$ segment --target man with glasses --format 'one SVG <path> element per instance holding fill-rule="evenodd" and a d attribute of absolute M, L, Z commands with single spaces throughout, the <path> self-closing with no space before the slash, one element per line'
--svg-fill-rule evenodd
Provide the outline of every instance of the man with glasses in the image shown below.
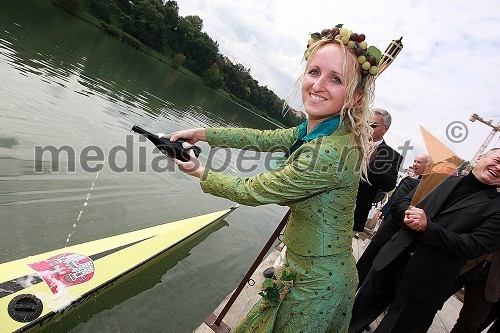
<path fill-rule="evenodd" d="M 377 108 L 373 110 L 374 114 L 374 119 L 370 126 L 373 128 L 372 140 L 375 145 L 376 149 L 372 155 L 372 159 L 368 167 L 368 179 L 369 183 L 362 180 L 359 184 L 354 218 L 354 223 L 353 232 L 363 232 L 368 215 L 378 191 L 388 192 L 395 188 L 399 169 L 402 159 L 401 155 L 385 143 L 383 137 L 388 130 L 391 124 L 391 115 L 384 109 Z"/>
<path fill-rule="evenodd" d="M 500 148 L 493 148 L 478 158 L 476 165 L 468 175 L 447 177 L 436 187 L 431 181 L 426 185 L 433 187 L 432 191 L 423 191 L 422 200 L 414 200 L 425 179 L 420 182 L 419 186 L 401 200 L 391 215 L 398 220 L 403 220 L 404 226 L 381 249 L 373 262 L 373 267 L 356 297 L 349 332 L 360 333 L 386 309 L 387 312 L 374 333 L 419 332 L 427 332 L 437 311 L 440 310 L 452 291 L 452 287 L 462 268 L 468 261 L 495 250 L 500 244 Z M 481 266 L 488 266 L 486 257 Z"/>

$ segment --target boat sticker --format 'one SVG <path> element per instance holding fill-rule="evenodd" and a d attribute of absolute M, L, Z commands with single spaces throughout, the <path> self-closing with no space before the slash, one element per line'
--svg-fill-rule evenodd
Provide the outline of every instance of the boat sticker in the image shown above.
<path fill-rule="evenodd" d="M 52 292 L 56 294 L 63 291 L 65 288 L 84 283 L 90 280 L 94 274 L 94 265 L 92 259 L 85 255 L 73 253 L 64 253 L 49 258 L 45 260 L 29 264 L 27 265 L 35 270 L 43 279 L 47 284 Z"/>
<path fill-rule="evenodd" d="M 33 273 L 6 281 L 0 283 L 0 299 L 7 296 L 19 291 L 30 287 L 33 285 L 43 282 L 43 279 L 39 277 L 38 273 Z M 157 235 L 136 241 L 101 252 L 94 254 L 90 256 L 90 260 L 94 262 L 100 259 L 129 247 L 135 245 L 151 238 L 155 237 Z"/>

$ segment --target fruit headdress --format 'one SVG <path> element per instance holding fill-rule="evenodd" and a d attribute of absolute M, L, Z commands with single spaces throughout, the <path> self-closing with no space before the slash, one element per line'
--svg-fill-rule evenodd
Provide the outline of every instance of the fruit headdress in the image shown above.
<path fill-rule="evenodd" d="M 343 24 L 339 24 L 331 29 L 325 29 L 320 33 L 316 32 L 311 34 L 304 57 L 307 61 L 310 55 L 310 47 L 316 42 L 322 39 L 338 39 L 350 50 L 356 55 L 361 68 L 363 78 L 362 83 L 365 83 L 367 75 L 376 76 L 380 75 L 392 62 L 401 50 L 403 46 L 401 41 L 402 37 L 398 40 L 393 40 L 389 46 L 383 54 L 379 49 L 374 46 L 369 46 L 365 40 L 365 35 L 363 34 L 354 33 L 350 30 L 343 28 Z"/>

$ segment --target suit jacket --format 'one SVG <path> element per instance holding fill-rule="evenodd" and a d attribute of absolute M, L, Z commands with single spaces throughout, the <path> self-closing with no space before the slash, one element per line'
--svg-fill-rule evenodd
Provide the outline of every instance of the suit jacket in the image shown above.
<path fill-rule="evenodd" d="M 421 179 L 419 178 L 414 178 L 407 176 L 401 180 L 391 196 L 388 201 L 381 210 L 385 210 L 388 212 L 383 216 L 385 217 L 392 214 L 393 207 L 397 207 L 397 204 L 420 183 Z"/>
<path fill-rule="evenodd" d="M 493 257 L 491 262 L 491 266 L 489 272 L 486 283 L 485 292 L 485 299 L 490 302 L 497 302 L 500 297 L 500 247 L 497 247 L 493 253 Z M 468 271 L 472 269 L 482 262 L 490 253 L 487 253 L 473 260 L 469 260 L 466 264 L 461 270 L 460 274 L 464 274 Z"/>
<path fill-rule="evenodd" d="M 414 205 L 421 201 L 435 189 L 439 185 L 446 179 L 451 175 L 447 173 L 434 172 L 430 171 L 432 172 L 422 177 L 421 182 L 419 183 L 415 193 L 411 201 L 410 205 Z"/>
<path fill-rule="evenodd" d="M 420 183 L 420 179 L 416 179 L 409 176 L 401 180 L 399 184 L 393 193 L 389 200 L 384 207 L 389 212 L 382 223 L 375 235 L 372 237 L 371 242 L 375 243 L 377 246 L 381 247 L 387 243 L 392 236 L 403 227 L 404 224 L 401 219 L 393 218 L 392 213 L 393 207 L 397 207 L 398 203 Z"/>
<path fill-rule="evenodd" d="M 373 269 L 377 271 L 381 270 L 407 249 L 409 245 L 418 240 L 414 253 L 410 258 L 404 274 L 400 283 L 400 291 L 417 301 L 436 309 L 440 309 L 448 297 L 453 282 L 458 276 L 467 259 L 471 260 L 495 249 L 500 243 L 500 193 L 494 188 L 483 190 L 466 197 L 443 210 L 442 206 L 449 195 L 460 183 L 463 177 L 449 177 L 421 201 L 416 206 L 425 210 L 428 221 L 426 230 L 422 232 L 416 232 L 406 227 L 397 232 L 380 251 L 373 263 Z M 413 189 L 398 205 L 398 215 L 401 216 L 407 208 L 417 189 Z"/>
<path fill-rule="evenodd" d="M 360 181 L 358 188 L 358 192 L 356 202 L 356 208 L 354 214 L 354 231 L 364 231 L 365 224 L 374 199 L 379 191 L 388 192 L 395 188 L 399 167 L 402 161 L 402 156 L 383 141 L 377 146 L 377 152 L 375 158 L 368 166 L 368 180 L 370 184 L 364 181 Z"/>

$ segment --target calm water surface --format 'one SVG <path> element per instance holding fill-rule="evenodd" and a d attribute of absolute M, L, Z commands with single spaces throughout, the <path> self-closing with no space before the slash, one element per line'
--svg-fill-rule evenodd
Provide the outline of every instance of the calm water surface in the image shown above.
<path fill-rule="evenodd" d="M 154 152 L 151 144 L 139 141 L 129 130 L 136 123 L 155 132 L 170 132 L 184 128 L 216 126 L 241 126 L 265 129 L 275 125 L 251 113 L 169 67 L 127 46 L 43 0 L 3 0 L 0 4 L 0 189 L 0 263 L 129 231 L 231 207 L 234 203 L 202 193 L 197 180 L 174 171 L 154 171 L 155 166 L 170 168 L 163 162 L 153 163 L 160 155 Z M 53 332 L 192 332 L 237 284 L 286 211 L 277 206 L 251 208 L 242 206 L 221 222 L 162 257 L 153 265 L 134 274 L 117 286 L 89 302 L 46 330 Z M 89 171 L 97 162 L 86 163 L 81 156 L 87 148 L 101 151 L 107 159 L 100 173 Z M 35 146 L 69 149 L 76 157 L 61 152 L 57 165 L 49 153 L 37 156 Z M 232 150 L 233 159 L 225 172 L 239 174 Z M 214 164 L 223 165 L 226 155 L 219 151 L 214 158 Z M 208 158 L 209 146 L 202 144 L 202 158 Z M 252 173 L 262 170 L 262 162 Z M 147 153 L 142 157 L 140 148 Z"/>

